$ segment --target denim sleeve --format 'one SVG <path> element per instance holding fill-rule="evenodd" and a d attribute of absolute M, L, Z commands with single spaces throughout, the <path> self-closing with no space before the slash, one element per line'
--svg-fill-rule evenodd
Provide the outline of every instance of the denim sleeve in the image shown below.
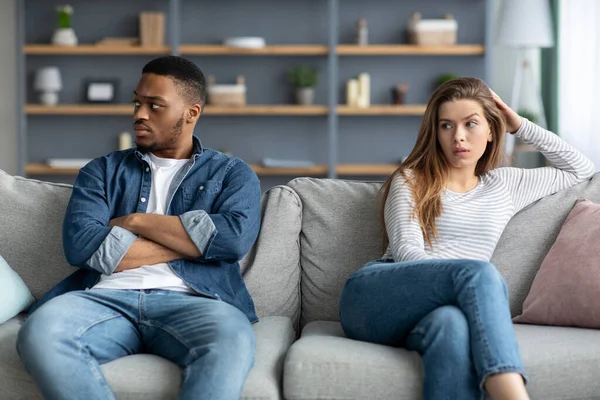
<path fill-rule="evenodd" d="M 106 165 L 103 157 L 94 160 L 81 169 L 75 182 L 63 223 L 63 246 L 66 258 L 69 264 L 79 267 L 89 269 L 105 274 L 111 274 L 116 268 L 137 236 L 122 228 L 108 226 L 112 214 L 107 199 L 105 188 L 105 175 Z"/>
<path fill-rule="evenodd" d="M 179 219 L 202 255 L 194 261 L 223 261 L 231 263 L 239 261 L 252 247 L 257 237 L 260 226 L 260 183 L 255 173 L 246 163 L 239 161 L 230 168 L 222 184 L 222 188 L 213 205 L 213 212 L 209 214 L 201 210 L 192 210 L 181 215 Z"/>

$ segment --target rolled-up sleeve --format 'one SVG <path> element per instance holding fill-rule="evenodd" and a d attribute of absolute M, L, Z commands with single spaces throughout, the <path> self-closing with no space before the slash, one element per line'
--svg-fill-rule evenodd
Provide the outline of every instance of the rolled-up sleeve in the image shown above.
<path fill-rule="evenodd" d="M 94 270 L 103 274 L 110 274 L 114 271 L 137 237 L 136 235 L 122 228 L 108 226 L 111 216 L 111 211 L 107 201 L 104 178 L 106 166 L 103 157 L 94 160 L 81 169 L 75 182 L 63 223 L 63 247 L 67 261 L 74 266 Z"/>
<path fill-rule="evenodd" d="M 223 182 L 221 191 L 216 197 L 210 214 L 202 210 L 192 210 L 181 215 L 180 219 L 186 231 L 202 255 L 194 261 L 218 261 L 235 262 L 240 260 L 252 247 L 258 235 L 260 224 L 260 182 L 253 170 L 241 160 L 237 160 L 235 165 L 231 166 Z"/>
<path fill-rule="evenodd" d="M 180 215 L 180 219 L 189 236 L 200 252 L 201 254 L 205 254 L 206 250 L 210 243 L 216 235 L 216 228 L 209 214 L 203 210 L 193 210 Z"/>

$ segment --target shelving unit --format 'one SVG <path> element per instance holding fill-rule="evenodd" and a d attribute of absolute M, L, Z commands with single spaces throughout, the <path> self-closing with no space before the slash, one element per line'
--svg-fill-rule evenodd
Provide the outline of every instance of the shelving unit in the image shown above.
<path fill-rule="evenodd" d="M 73 176 L 79 169 L 56 169 L 42 163 L 47 158 L 64 156 L 65 152 L 53 152 L 58 145 L 52 142 L 53 135 L 70 138 L 72 158 L 88 157 L 91 150 L 106 152 L 90 144 L 113 140 L 118 133 L 129 128 L 133 108 L 129 103 L 129 92 L 123 91 L 118 104 L 81 104 L 72 83 L 58 106 L 51 107 L 35 104 L 31 76 L 35 68 L 48 64 L 64 68 L 66 86 L 75 80 L 80 83 L 87 77 L 122 77 L 121 86 L 134 84 L 145 61 L 164 54 L 183 55 L 198 63 L 206 75 L 215 74 L 219 84 L 244 74 L 248 88 L 248 105 L 243 107 L 206 106 L 197 135 L 212 148 L 234 147 L 233 153 L 247 161 L 259 176 L 286 178 L 303 175 L 337 177 L 386 177 L 398 167 L 394 162 L 407 154 L 415 137 L 434 78 L 441 73 L 450 72 L 489 78 L 491 70 L 492 0 L 439 0 L 436 6 L 415 0 L 393 3 L 391 11 L 357 0 L 330 0 L 271 7 L 260 0 L 251 4 L 237 3 L 235 13 L 245 16 L 248 27 L 242 19 L 213 18 L 206 15 L 231 15 L 218 3 L 189 0 L 160 0 L 149 6 L 131 2 L 114 2 L 110 21 L 101 11 L 110 4 L 72 0 L 76 18 L 88 18 L 75 31 L 83 33 L 78 46 L 65 48 L 42 43 L 52 34 L 36 25 L 42 18 L 26 18 L 30 13 L 47 14 L 53 6 L 42 0 L 17 0 L 19 17 L 17 22 L 20 53 L 18 58 L 20 111 L 21 115 L 19 142 L 21 173 L 33 176 Z M 153 47 L 87 44 L 102 38 L 90 35 L 105 31 L 110 36 L 134 36 L 112 16 L 129 12 L 129 18 L 146 7 L 166 12 L 167 44 Z M 411 13 L 421 8 L 424 18 L 434 18 L 441 8 L 459 19 L 459 44 L 448 46 L 420 46 L 405 44 L 399 32 Z M 281 95 L 289 90 L 284 79 L 284 71 L 294 65 L 308 64 L 320 69 L 320 85 L 317 89 L 317 105 L 297 106 Z M 345 81 L 361 72 L 370 72 L 372 77 L 372 105 L 366 109 L 343 105 Z M 243 49 L 214 44 L 216 38 L 243 35 L 239 32 L 266 37 L 268 45 L 260 49 Z M 308 168 L 264 168 L 256 161 L 273 153 L 279 158 L 301 159 L 314 156 L 315 166 Z M 352 45 L 354 24 L 360 16 L 376 22 L 370 25 L 370 44 L 365 46 Z M 411 83 L 406 105 L 391 105 L 390 88 L 401 81 Z M 87 152 L 77 153 L 83 144 L 90 143 Z M 115 32 L 102 27 L 107 20 Z M 265 24 L 255 24 L 258 18 L 264 18 Z M 113 56 L 112 61 L 98 61 Z M 208 12 L 211 6 L 218 13 Z M 110 139 L 105 129 L 113 133 Z"/>

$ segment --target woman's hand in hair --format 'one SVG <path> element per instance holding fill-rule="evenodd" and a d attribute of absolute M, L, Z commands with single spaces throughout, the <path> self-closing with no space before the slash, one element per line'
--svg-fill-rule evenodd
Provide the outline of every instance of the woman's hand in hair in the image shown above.
<path fill-rule="evenodd" d="M 522 120 L 520 116 L 506 104 L 502 100 L 494 91 L 490 89 L 495 102 L 498 108 L 503 114 L 505 118 L 506 122 L 506 126 L 509 133 L 513 134 L 517 132 L 521 125 Z"/>

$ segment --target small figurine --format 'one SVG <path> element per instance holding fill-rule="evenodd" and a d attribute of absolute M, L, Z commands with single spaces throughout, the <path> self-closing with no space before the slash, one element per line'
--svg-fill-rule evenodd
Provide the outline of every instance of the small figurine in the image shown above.
<path fill-rule="evenodd" d="M 392 88 L 392 94 L 393 104 L 397 105 L 401 105 L 405 103 L 405 99 L 406 93 L 407 93 L 409 88 L 409 84 L 405 83 L 403 84 L 398 84 Z"/>
<path fill-rule="evenodd" d="M 367 20 L 364 18 L 360 18 L 357 23 L 356 34 L 356 39 L 357 45 L 361 46 L 365 46 L 368 45 L 368 31 Z"/>

